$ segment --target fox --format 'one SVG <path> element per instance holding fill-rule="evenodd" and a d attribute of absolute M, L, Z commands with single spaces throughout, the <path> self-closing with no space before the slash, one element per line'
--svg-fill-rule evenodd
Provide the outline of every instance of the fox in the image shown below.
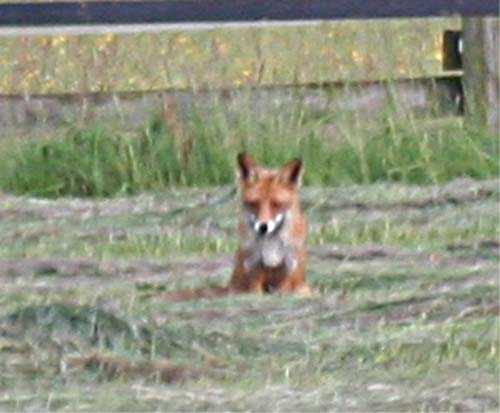
<path fill-rule="evenodd" d="M 237 165 L 240 199 L 240 218 L 238 227 L 239 247 L 235 255 L 233 272 L 228 285 L 168 293 L 167 298 L 173 301 L 180 301 L 207 298 L 215 298 L 233 294 L 254 293 L 258 294 L 275 293 L 308 296 L 314 295 L 306 280 L 307 251 L 306 244 L 308 232 L 307 220 L 301 208 L 299 192 L 304 171 L 303 162 L 297 158 L 291 160 L 278 169 L 270 169 L 257 164 L 248 153 L 243 152 L 237 155 Z"/>
<path fill-rule="evenodd" d="M 306 243 L 308 228 L 307 220 L 301 208 L 299 192 L 304 171 L 302 160 L 297 158 L 291 160 L 279 169 L 269 169 L 257 164 L 247 152 L 241 152 L 237 157 L 241 203 L 241 217 L 238 229 L 240 245 L 235 257 L 235 266 L 229 285 L 230 290 L 236 292 L 267 293 L 297 293 L 303 295 L 311 295 L 311 290 L 306 281 L 307 250 Z"/>

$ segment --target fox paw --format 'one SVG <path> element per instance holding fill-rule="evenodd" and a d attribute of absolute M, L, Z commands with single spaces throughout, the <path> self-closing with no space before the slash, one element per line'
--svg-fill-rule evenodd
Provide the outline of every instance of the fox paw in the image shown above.
<path fill-rule="evenodd" d="M 294 294 L 301 297 L 311 298 L 317 295 L 318 293 L 312 289 L 310 287 L 308 284 L 304 284 L 294 290 Z"/>

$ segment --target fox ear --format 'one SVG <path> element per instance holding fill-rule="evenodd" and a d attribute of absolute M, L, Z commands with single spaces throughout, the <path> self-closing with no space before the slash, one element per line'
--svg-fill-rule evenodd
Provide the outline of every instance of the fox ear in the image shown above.
<path fill-rule="evenodd" d="M 251 156 L 245 152 L 243 152 L 238 154 L 237 159 L 239 170 L 240 179 L 243 181 L 249 181 L 255 173 L 254 169 L 255 167 L 255 163 Z"/>
<path fill-rule="evenodd" d="M 301 159 L 295 158 L 284 165 L 281 170 L 280 174 L 283 181 L 288 184 L 294 186 L 300 186 L 301 184 L 303 172 L 303 164 Z"/>

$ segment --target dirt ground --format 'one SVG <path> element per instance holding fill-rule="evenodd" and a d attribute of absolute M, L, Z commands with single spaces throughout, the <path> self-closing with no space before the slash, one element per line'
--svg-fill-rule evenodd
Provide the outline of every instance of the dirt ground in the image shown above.
<path fill-rule="evenodd" d="M 210 189 L 177 189 L 166 193 L 108 200 L 43 200 L 0 194 L 0 371 L 0 410 L 143 411 L 161 410 L 342 411 L 492 411 L 498 409 L 499 371 L 499 180 L 477 181 L 461 179 L 439 187 L 422 187 L 387 184 L 333 188 L 304 188 L 302 202 L 311 222 L 309 280 L 316 293 L 312 298 L 250 295 L 174 303 L 168 299 L 168 292 L 211 285 L 226 285 L 231 273 L 232 257 L 236 247 L 237 193 L 232 187 Z"/>

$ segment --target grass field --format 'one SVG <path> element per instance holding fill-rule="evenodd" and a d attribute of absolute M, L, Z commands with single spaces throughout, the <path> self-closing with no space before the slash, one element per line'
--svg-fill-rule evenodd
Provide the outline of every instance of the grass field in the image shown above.
<path fill-rule="evenodd" d="M 190 117 L 178 134 L 172 134 L 160 118 L 126 132 L 114 130 L 111 125 L 61 130 L 60 134 L 36 141 L 13 139 L 0 142 L 0 369 L 0 410 L 139 411 L 165 410 L 408 411 L 490 411 L 499 409 L 499 317 L 500 196 L 499 139 L 481 131 L 462 127 L 460 119 L 426 119 L 397 115 L 397 108 L 388 108 L 375 123 L 365 122 L 363 114 L 317 116 L 298 105 L 286 114 L 270 114 L 260 119 L 252 113 L 229 113 L 220 108 Z M 265 164 L 276 165 L 296 155 L 303 156 L 306 168 L 303 204 L 310 221 L 308 278 L 316 293 L 312 298 L 249 295 L 173 303 L 168 294 L 183 289 L 228 284 L 236 240 L 238 200 L 234 181 L 235 154 L 244 148 Z M 339 130 L 335 137 L 324 133 L 332 124 Z"/>
<path fill-rule="evenodd" d="M 417 79 L 453 74 L 443 71 L 442 30 L 461 28 L 460 18 L 352 22 L 266 30 L 221 28 L 207 32 L 184 31 L 159 33 L 6 37 L 0 42 L 0 92 L 11 95 L 105 92 L 112 91 L 238 89 L 238 106 L 229 98 L 181 111 L 165 109 L 145 125 L 112 125 L 95 116 L 99 124 L 85 125 L 68 115 L 54 134 L 32 139 L 3 131 L 0 146 L 0 411 L 499 411 L 500 141 L 479 128 L 463 127 L 462 117 L 436 118 L 444 113 L 457 113 L 448 98 L 410 109 L 388 79 Z M 272 167 L 301 155 L 306 167 L 302 201 L 310 222 L 308 279 L 316 294 L 311 297 L 245 295 L 174 303 L 170 292 L 228 284 L 237 243 L 238 195 L 234 183 L 235 155 L 243 149 Z M 245 88 L 320 84 L 347 81 L 344 92 L 357 92 L 355 81 L 387 80 L 387 107 L 356 111 L 347 98 L 338 109 L 321 109 L 324 105 L 305 104 L 297 88 L 287 100 L 263 106 L 249 93 L 246 107 Z M 330 87 L 321 98 L 329 102 L 341 91 Z M 26 110 L 27 123 L 35 116 Z M 358 99 L 373 99 L 369 92 Z"/>
<path fill-rule="evenodd" d="M 226 185 L 234 182 L 236 153 L 245 149 L 266 165 L 275 166 L 299 155 L 307 166 L 305 185 L 344 185 L 380 182 L 400 182 L 410 184 L 440 184 L 462 176 L 484 179 L 500 176 L 500 143 L 496 137 L 479 129 L 464 128 L 460 117 L 436 119 L 397 114 L 397 109 L 390 105 L 373 120 L 360 113 L 336 113 L 316 115 L 298 102 L 289 111 L 264 115 L 244 111 L 230 112 L 220 101 L 209 114 L 197 109 L 187 117 L 186 122 L 173 133 L 162 117 L 154 117 L 144 126 L 139 125 L 126 131 L 112 125 L 100 124 L 79 128 L 62 128 L 46 139 L 6 139 L 0 142 L 0 189 L 10 193 L 52 198 L 64 196 L 105 197 L 165 190 L 178 186 L 200 187 Z M 336 127 L 336 134 L 328 135 L 326 129 Z"/>
<path fill-rule="evenodd" d="M 233 186 L 204 189 L 186 187 L 148 194 L 99 200 L 62 198 L 50 200 L 2 194 L 0 198 L 0 283 L 0 410 L 141 411 L 171 410 L 334 411 L 493 411 L 499 409 L 499 303 L 498 298 L 499 232 L 499 179 L 458 178 L 439 185 L 419 186 L 397 183 L 303 188 L 303 203 L 311 222 L 309 279 L 317 294 L 312 298 L 269 296 L 242 296 L 192 302 L 170 302 L 165 296 L 168 291 L 228 283 L 236 241 L 235 234 L 237 199 Z"/>

